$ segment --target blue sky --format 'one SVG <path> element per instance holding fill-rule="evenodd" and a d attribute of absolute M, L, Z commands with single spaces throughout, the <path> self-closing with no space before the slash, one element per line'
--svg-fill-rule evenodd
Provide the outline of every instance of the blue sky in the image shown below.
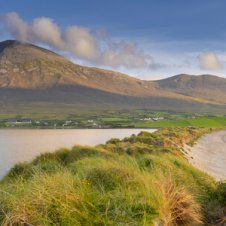
<path fill-rule="evenodd" d="M 26 0 L 0 0 L 0 40 L 12 38 L 30 42 L 47 47 L 65 55 L 73 61 L 84 65 L 95 66 L 117 70 L 146 79 L 156 79 L 182 73 L 200 74 L 204 73 L 220 75 L 224 76 L 226 63 L 226 1 L 222 0 L 133 0 L 91 0 L 47 0 L 42 2 L 34 0 L 30 1 Z"/>

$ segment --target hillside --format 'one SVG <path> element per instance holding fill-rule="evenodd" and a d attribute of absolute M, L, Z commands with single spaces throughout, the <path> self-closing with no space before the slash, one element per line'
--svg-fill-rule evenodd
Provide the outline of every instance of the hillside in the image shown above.
<path fill-rule="evenodd" d="M 209 75 L 192 76 L 192 75 L 181 74 L 181 75 L 174 76 L 169 78 L 157 81 L 156 83 L 158 86 L 166 91 L 170 91 L 181 94 L 186 96 L 195 97 L 212 102 L 225 104 L 226 102 L 226 79 L 217 76 Z"/>
<path fill-rule="evenodd" d="M 63 109 L 67 112 L 72 112 L 92 110 L 113 109 L 129 109 L 142 108 L 154 110 L 200 111 L 205 111 L 226 112 L 226 95 L 224 91 L 226 88 L 226 79 L 213 76 L 198 76 L 180 75 L 170 78 L 157 81 L 147 81 L 138 79 L 127 75 L 112 71 L 78 65 L 74 64 L 60 55 L 46 49 L 35 46 L 31 44 L 10 40 L 0 43 L 0 103 L 1 105 L 0 114 L 17 113 L 23 114 L 32 108 L 35 112 L 52 110 L 57 113 Z"/>
<path fill-rule="evenodd" d="M 64 58 L 50 51 L 30 44 L 26 44 L 15 41 L 10 41 L 0 42 L 0 64 L 1 72 L 0 87 L 9 88 L 36 89 L 43 89 L 52 87 L 70 85 L 70 86 L 79 85 L 119 94 L 140 96 L 148 96 L 154 89 L 153 85 L 117 72 L 110 71 L 76 65 Z"/>
<path fill-rule="evenodd" d="M 1 205 L 0 214 L 0 225 L 62 225 L 66 226 L 77 225 L 116 225 L 147 226 L 155 225 L 174 226 L 218 225 L 223 226 L 225 222 L 226 188 L 226 183 L 217 183 L 214 179 L 190 165 L 182 154 L 181 150 L 183 143 L 192 144 L 203 134 L 211 132 L 211 129 L 192 128 L 176 129 L 162 129 L 154 133 L 142 132 L 138 136 L 133 135 L 122 140 L 112 139 L 105 144 L 94 147 L 80 146 L 75 146 L 71 149 L 61 149 L 54 153 L 42 154 L 30 163 L 21 163 L 14 166 L 8 174 L 0 183 L 0 201 Z"/>

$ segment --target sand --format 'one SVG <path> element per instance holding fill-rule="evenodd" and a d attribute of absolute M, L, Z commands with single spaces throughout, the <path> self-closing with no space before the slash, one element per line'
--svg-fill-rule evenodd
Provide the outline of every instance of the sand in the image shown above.
<path fill-rule="evenodd" d="M 218 181 L 222 180 L 226 180 L 226 131 L 219 131 L 217 132 L 213 132 L 215 133 L 205 135 L 198 140 L 196 144 L 192 147 L 185 145 L 184 149 L 185 153 L 185 155 L 190 163 L 199 169 L 214 177 Z"/>

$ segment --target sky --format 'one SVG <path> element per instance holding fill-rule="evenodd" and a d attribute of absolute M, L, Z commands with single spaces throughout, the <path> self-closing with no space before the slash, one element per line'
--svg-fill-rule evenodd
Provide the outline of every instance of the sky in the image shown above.
<path fill-rule="evenodd" d="M 14 39 L 39 45 L 55 51 L 72 61 L 79 64 L 115 70 L 144 79 L 150 80 L 163 78 L 182 73 L 193 74 L 213 74 L 226 77 L 226 0 L 129 0 L 47 0 L 43 1 L 31 0 L 0 0 L 0 41 L 8 39 Z"/>

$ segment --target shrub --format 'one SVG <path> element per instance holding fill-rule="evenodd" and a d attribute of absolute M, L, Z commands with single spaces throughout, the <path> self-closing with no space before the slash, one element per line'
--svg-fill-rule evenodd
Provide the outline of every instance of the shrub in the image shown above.
<path fill-rule="evenodd" d="M 108 144 L 116 144 L 120 142 L 121 142 L 121 140 L 117 138 L 113 138 L 109 140 L 105 143 Z"/>
<path fill-rule="evenodd" d="M 26 179 L 27 179 L 31 177 L 33 172 L 31 164 L 27 163 L 19 163 L 15 165 L 8 173 L 5 178 L 5 179 L 9 178 L 7 179 L 15 179 L 19 177 Z"/>
<path fill-rule="evenodd" d="M 226 182 L 219 182 L 218 185 L 216 192 L 217 197 L 220 203 L 221 203 L 226 206 Z"/>
<path fill-rule="evenodd" d="M 205 213 L 206 217 L 208 223 L 216 224 L 216 221 L 218 226 L 224 226 L 226 222 L 226 182 L 218 182 L 215 190 L 211 192 L 209 192 L 209 199 L 207 200 L 208 204 L 205 209 Z"/>
<path fill-rule="evenodd" d="M 36 165 L 42 162 L 44 162 L 50 160 L 56 160 L 60 162 L 61 163 L 63 163 L 70 152 L 70 150 L 65 148 L 62 148 L 56 151 L 57 152 L 50 153 L 46 153 L 42 154 L 33 160 L 35 161 L 31 162 Z"/>

